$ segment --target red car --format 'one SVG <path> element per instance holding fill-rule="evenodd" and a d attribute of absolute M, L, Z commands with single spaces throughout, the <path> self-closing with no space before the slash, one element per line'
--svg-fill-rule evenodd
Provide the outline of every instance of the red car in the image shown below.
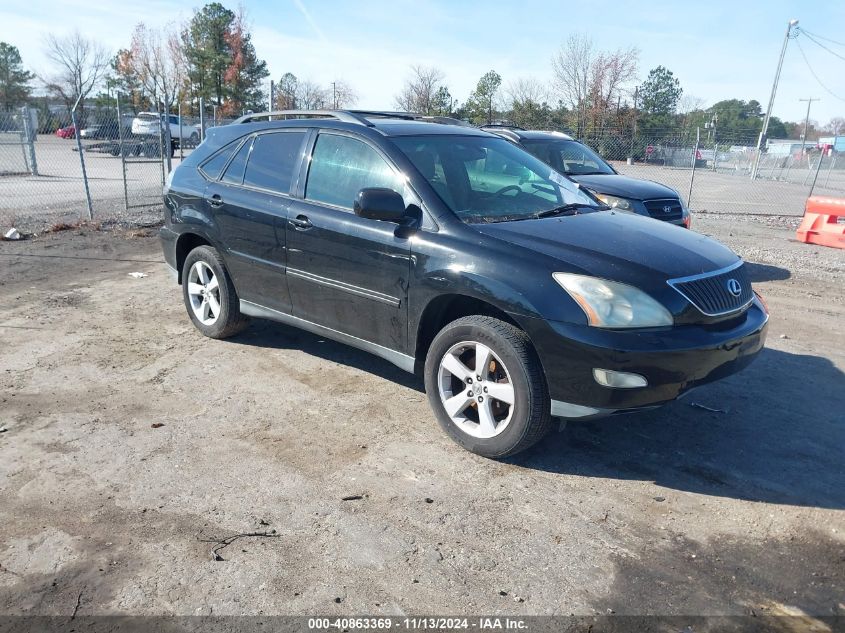
<path fill-rule="evenodd" d="M 56 135 L 60 138 L 70 139 L 75 138 L 76 132 L 74 125 L 70 125 L 65 127 L 61 128 L 56 131 Z"/>

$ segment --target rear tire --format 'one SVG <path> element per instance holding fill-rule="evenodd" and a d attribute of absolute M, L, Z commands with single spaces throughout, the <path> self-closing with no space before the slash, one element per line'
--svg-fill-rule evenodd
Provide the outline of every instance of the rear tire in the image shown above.
<path fill-rule="evenodd" d="M 247 326 L 249 318 L 241 314 L 239 307 L 239 299 L 231 279 L 218 252 L 212 246 L 199 246 L 191 251 L 186 258 L 182 270 L 182 280 L 183 298 L 189 315 L 195 327 L 205 336 L 216 339 L 223 339 L 237 334 Z"/>
<path fill-rule="evenodd" d="M 515 326 L 494 317 L 476 315 L 461 318 L 446 325 L 438 334 L 430 346 L 425 365 L 425 385 L 430 404 L 441 427 L 457 443 L 471 452 L 490 458 L 504 458 L 525 450 L 540 440 L 551 428 L 550 401 L 546 380 L 536 353 L 527 335 Z"/>

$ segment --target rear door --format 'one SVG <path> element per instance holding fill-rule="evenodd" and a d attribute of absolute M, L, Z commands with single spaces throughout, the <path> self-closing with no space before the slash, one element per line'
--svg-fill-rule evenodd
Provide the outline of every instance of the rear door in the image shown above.
<path fill-rule="evenodd" d="M 218 181 L 210 183 L 206 191 L 206 199 L 216 220 L 222 241 L 226 249 L 226 259 L 241 299 L 287 313 L 292 309 L 286 281 L 286 234 L 285 225 L 291 200 L 291 193 L 308 131 L 299 129 L 263 132 L 247 138 L 235 155 Z"/>
<path fill-rule="evenodd" d="M 394 350 L 404 351 L 407 343 L 407 295 L 410 266 L 410 242 L 394 223 L 361 218 L 352 213 L 353 202 L 359 190 L 366 187 L 388 187 L 400 192 L 408 205 L 413 195 L 402 176 L 376 147 L 363 139 L 337 131 L 323 131 L 317 137 L 310 158 L 303 197 L 291 203 L 288 226 L 288 282 L 295 316 Z"/>

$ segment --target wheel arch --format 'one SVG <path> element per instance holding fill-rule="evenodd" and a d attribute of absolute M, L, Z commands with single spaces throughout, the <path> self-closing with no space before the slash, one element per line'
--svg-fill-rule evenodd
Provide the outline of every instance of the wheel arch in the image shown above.
<path fill-rule="evenodd" d="M 185 261 L 189 253 L 196 248 L 204 245 L 213 246 L 212 242 L 206 237 L 198 233 L 190 232 L 184 232 L 177 237 L 175 248 L 175 259 L 178 283 L 182 284 L 182 270 Z"/>
<path fill-rule="evenodd" d="M 470 295 L 458 293 L 446 293 L 432 298 L 424 308 L 418 321 L 415 340 L 415 372 L 420 374 L 425 364 L 426 357 L 431 344 L 438 333 L 449 323 L 462 317 L 474 315 L 492 316 L 525 331 L 512 315 L 490 302 Z"/>

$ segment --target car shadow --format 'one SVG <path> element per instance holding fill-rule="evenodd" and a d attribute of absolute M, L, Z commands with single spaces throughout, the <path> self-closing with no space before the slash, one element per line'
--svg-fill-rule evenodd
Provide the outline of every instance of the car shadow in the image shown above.
<path fill-rule="evenodd" d="M 745 267 L 750 277 L 751 283 L 756 283 L 772 281 L 779 281 L 791 278 L 791 272 L 787 269 L 776 266 L 751 262 L 745 262 Z"/>
<path fill-rule="evenodd" d="M 841 509 L 845 506 L 845 374 L 824 358 L 764 348 L 759 358 L 743 372 L 696 390 L 680 400 L 656 410 L 592 421 L 570 421 L 531 450 L 507 461 L 524 468 L 578 476 L 651 481 L 663 488 L 768 503 Z"/>
<path fill-rule="evenodd" d="M 424 384 L 420 378 L 401 369 L 389 362 L 368 352 L 313 334 L 295 327 L 263 319 L 253 319 L 248 328 L 228 341 L 239 344 L 267 348 L 297 350 L 336 363 L 342 364 L 360 370 L 420 392 L 424 392 Z"/>

